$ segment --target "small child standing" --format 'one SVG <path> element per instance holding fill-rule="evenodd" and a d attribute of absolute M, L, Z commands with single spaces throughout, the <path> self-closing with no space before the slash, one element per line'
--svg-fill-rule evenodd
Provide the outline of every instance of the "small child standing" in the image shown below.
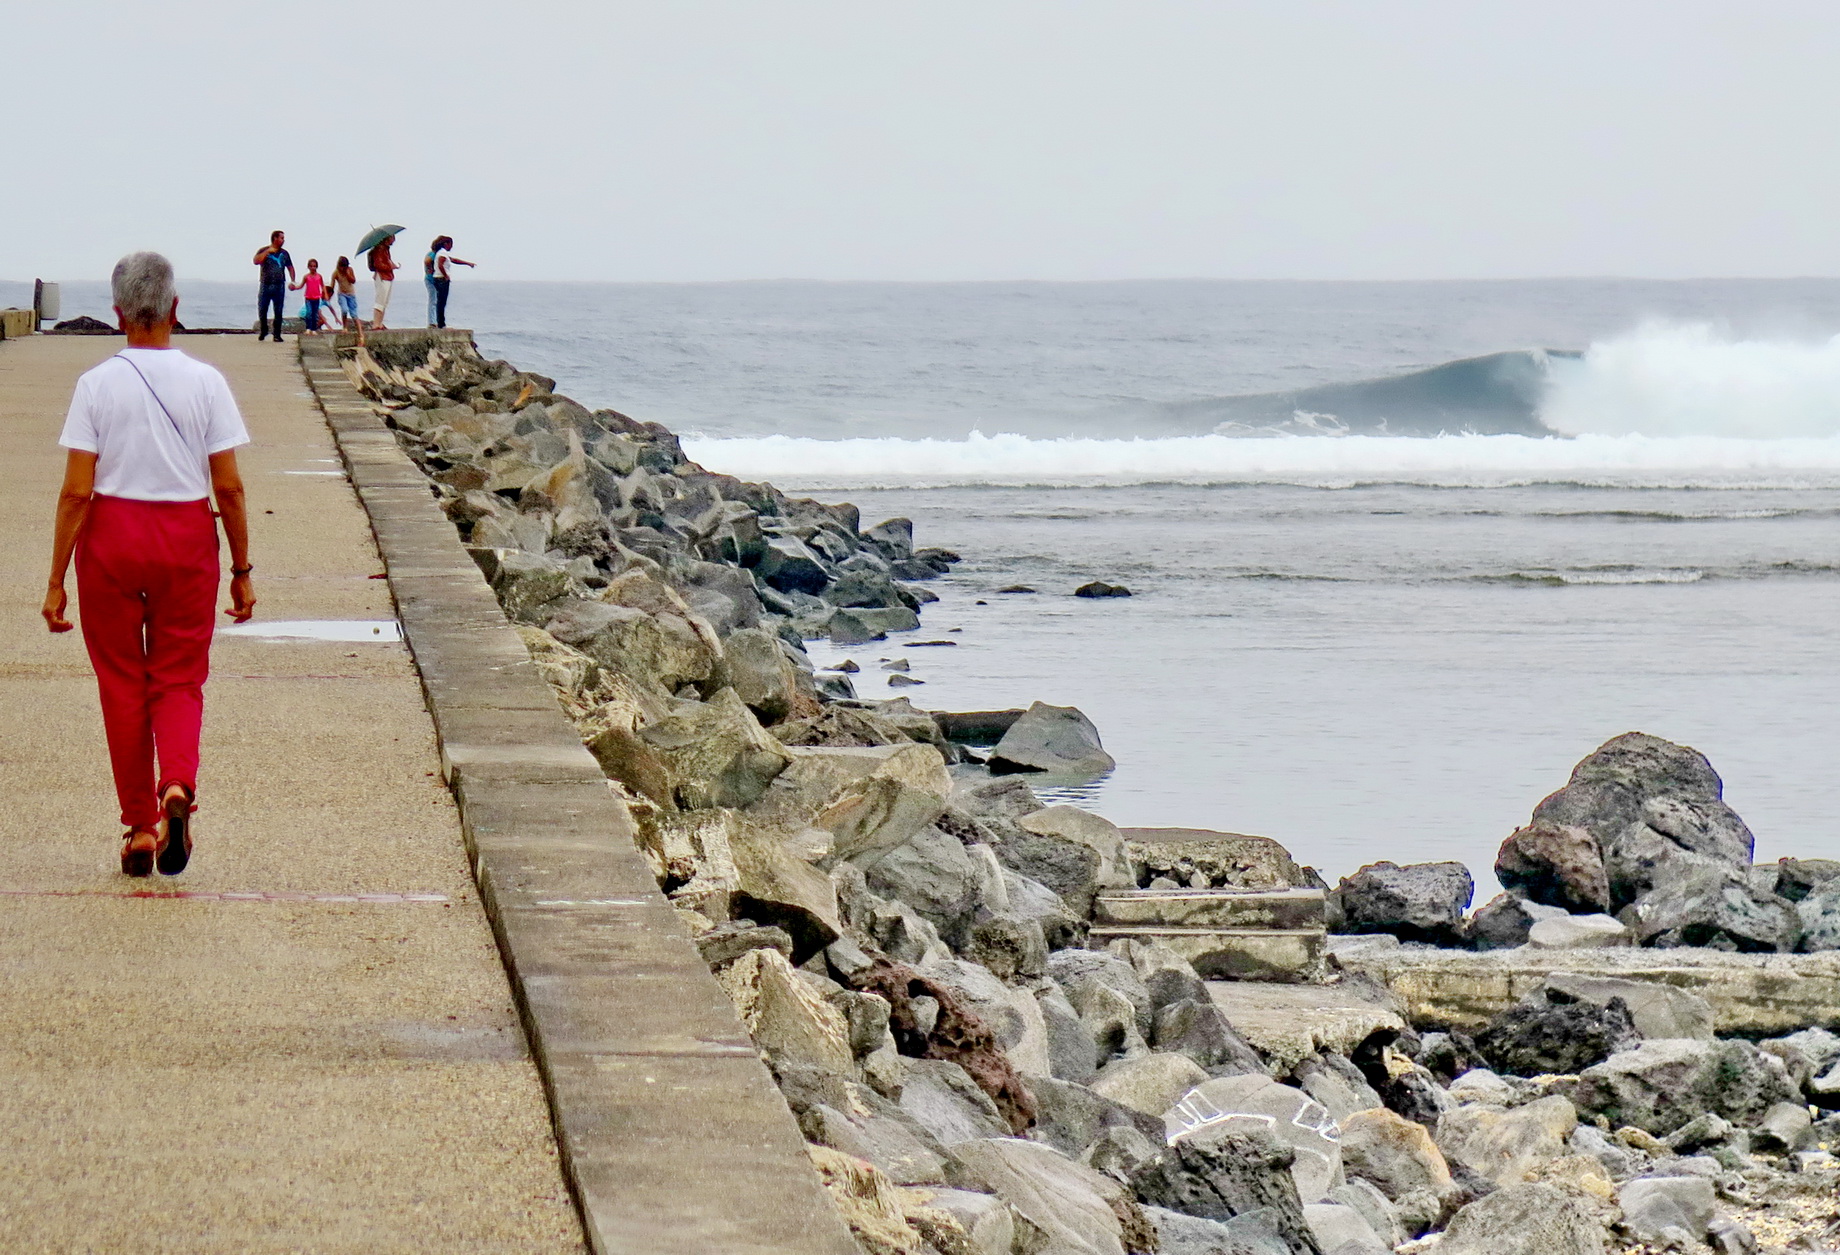
<path fill-rule="evenodd" d="M 310 259 L 307 264 L 307 271 L 300 283 L 293 285 L 296 290 L 304 288 L 306 304 L 305 334 L 317 334 L 320 326 L 326 293 L 325 279 L 318 271 L 317 259 Z"/>
<path fill-rule="evenodd" d="M 358 308 L 355 294 L 356 274 L 347 256 L 340 256 L 331 277 L 336 307 L 342 327 L 349 330 L 358 322 Z"/>

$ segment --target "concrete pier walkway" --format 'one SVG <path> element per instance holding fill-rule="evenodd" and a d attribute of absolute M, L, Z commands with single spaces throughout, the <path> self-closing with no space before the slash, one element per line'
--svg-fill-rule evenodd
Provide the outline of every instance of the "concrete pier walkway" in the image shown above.
<path fill-rule="evenodd" d="M 0 1172 L 0 1249 L 9 1252 L 565 1252 L 582 1250 L 582 1232 L 560 1169 L 548 1109 L 476 891 L 413 667 L 402 644 L 220 637 L 207 702 L 197 850 L 191 871 L 174 881 L 131 882 L 117 874 L 117 821 L 93 682 L 79 633 L 51 637 L 38 621 L 62 451 L 54 445 L 75 376 L 121 346 L 114 338 L 36 337 L 0 343 L 0 453 L 9 469 L 15 523 L 0 563 L 6 630 L 0 646 L 0 1122 L 7 1154 Z M 304 380 L 295 348 L 238 337 L 181 337 L 180 348 L 226 371 L 256 443 L 242 455 L 251 509 L 258 620 L 389 620 L 392 606 L 369 530 Z"/>

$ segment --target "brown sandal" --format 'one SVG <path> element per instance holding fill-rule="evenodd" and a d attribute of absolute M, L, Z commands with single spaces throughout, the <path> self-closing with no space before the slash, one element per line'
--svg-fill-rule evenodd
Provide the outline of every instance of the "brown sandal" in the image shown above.
<path fill-rule="evenodd" d="M 160 835 L 156 862 L 160 873 L 167 876 L 177 875 L 186 869 L 193 846 L 190 817 L 197 809 L 193 802 L 194 794 L 181 783 L 175 782 L 168 785 L 163 797 L 164 829 Z"/>
<path fill-rule="evenodd" d="M 152 874 L 159 844 L 159 834 L 153 827 L 134 827 L 124 833 L 120 856 L 121 870 L 124 875 L 135 877 L 146 877 Z"/>

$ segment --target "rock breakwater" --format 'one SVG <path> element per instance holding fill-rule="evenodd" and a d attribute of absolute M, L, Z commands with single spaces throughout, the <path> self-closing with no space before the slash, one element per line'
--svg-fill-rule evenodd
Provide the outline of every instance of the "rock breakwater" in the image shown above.
<path fill-rule="evenodd" d="M 711 472 L 687 460 L 670 431 L 561 397 L 552 381 L 444 344 L 342 350 L 342 362 L 415 459 L 594 756 L 634 814 L 644 855 L 776 1077 L 828 1191 L 866 1252 L 926 1255 L 1381 1252 L 1448 1229 L 1452 1249 L 1588 1251 L 1622 1239 L 1722 1242 L 1794 1208 L 1805 1232 L 1831 1189 L 1832 1119 L 1796 1102 L 1827 1094 L 1840 1045 L 1818 1031 L 1757 1043 L 1657 1035 L 1710 1021 L 1678 1006 L 1563 982 L 1480 1038 L 1409 1028 L 1394 998 L 1323 956 L 1325 922 L 1464 946 L 1616 904 L 1609 870 L 1600 894 L 1585 844 L 1522 843 L 1530 880 L 1558 885 L 1493 909 L 1487 931 L 1468 917 L 1468 871 L 1378 865 L 1335 894 L 1272 841 L 1219 832 L 1118 829 L 1097 815 L 1037 798 L 1030 773 L 1105 770 L 1098 730 L 1067 706 L 955 715 L 855 697 L 847 673 L 814 671 L 802 645 L 818 635 L 853 644 L 910 629 L 957 555 L 918 546 L 904 519 L 864 527 L 858 513 Z M 1687 763 L 1673 773 L 1701 804 L 1687 819 L 1642 795 L 1636 813 L 1681 850 L 1717 860 L 1737 838 Z M 1577 806 L 1548 816 L 1558 828 L 1583 828 L 1626 887 L 1669 854 L 1632 839 L 1610 860 Z M 1325 979 L 1354 1010 L 1295 1045 L 1284 1000 L 1322 1001 Z M 1782 873 L 1810 899 L 1827 883 L 1813 864 Z M 1674 923 L 1649 930 L 1649 944 L 1680 944 L 1700 935 Z M 1561 1052 L 1569 1075 L 1518 1076 Z M 1617 909 L 1637 907 L 1673 882 L 1663 874 Z"/>

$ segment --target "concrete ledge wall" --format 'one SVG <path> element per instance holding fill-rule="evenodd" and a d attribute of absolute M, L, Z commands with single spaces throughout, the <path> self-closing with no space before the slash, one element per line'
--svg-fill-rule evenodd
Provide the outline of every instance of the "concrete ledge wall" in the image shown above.
<path fill-rule="evenodd" d="M 1375 954 L 1339 955 L 1343 967 L 1368 974 L 1402 997 L 1415 1024 L 1473 1031 L 1541 986 L 1549 973 L 1567 973 L 1647 981 L 1683 988 L 1704 997 L 1713 1008 L 1716 1032 L 1761 1036 L 1782 1035 L 1813 1024 L 1840 1029 L 1840 952 L 1799 955 L 1730 954 L 1700 949 L 1543 950 L 1523 947 L 1485 953 L 1383 950 Z"/>
<path fill-rule="evenodd" d="M 856 1255 L 859 1250 L 816 1179 L 797 1126 L 742 1025 L 635 849 L 630 814 L 611 791 L 431 494 L 429 483 L 339 367 L 330 341 L 303 341 L 301 358 L 371 523 L 435 724 L 445 773 L 458 799 L 469 856 L 549 1095 L 561 1153 L 592 1250 L 602 1255 Z"/>

